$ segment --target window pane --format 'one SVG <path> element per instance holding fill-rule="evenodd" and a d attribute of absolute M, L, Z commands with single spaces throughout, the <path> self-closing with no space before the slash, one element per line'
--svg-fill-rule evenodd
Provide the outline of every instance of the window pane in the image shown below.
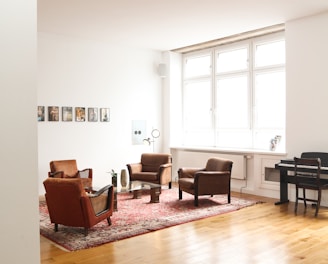
<path fill-rule="evenodd" d="M 217 73 L 229 72 L 232 71 L 243 70 L 247 69 L 248 61 L 248 54 L 247 56 L 248 51 L 247 48 L 244 48 L 236 50 L 223 52 L 219 52 L 217 55 Z"/>
<path fill-rule="evenodd" d="M 252 131 L 249 129 L 242 130 L 237 129 L 239 130 L 218 130 L 217 133 L 217 146 L 224 148 L 251 148 L 252 146 Z"/>
<path fill-rule="evenodd" d="M 285 62 L 285 41 L 281 40 L 281 41 L 274 42 L 258 45 L 256 45 L 255 58 L 255 63 L 256 67 L 269 66 L 273 65 L 284 64 Z"/>
<path fill-rule="evenodd" d="M 247 75 L 237 76 L 237 77 L 221 79 L 217 80 L 217 93 L 216 97 L 217 105 L 217 128 L 249 128 L 249 103 L 248 84 L 248 80 Z"/>
<path fill-rule="evenodd" d="M 211 82 L 208 80 L 204 81 L 192 82 L 185 84 L 184 95 L 184 123 L 185 129 L 198 128 L 211 128 L 212 113 L 211 110 Z"/>
<path fill-rule="evenodd" d="M 285 128 L 285 73 L 281 71 L 279 72 L 261 73 L 255 74 L 255 94 L 256 116 L 256 128 Z"/>
<path fill-rule="evenodd" d="M 212 129 L 205 129 L 203 130 L 192 130 L 185 131 L 183 139 L 183 143 L 184 145 L 193 146 L 208 146 L 206 147 L 214 146 L 214 142 L 213 131 Z"/>
<path fill-rule="evenodd" d="M 200 76 L 209 75 L 210 75 L 211 71 L 211 59 L 210 55 L 205 55 L 203 56 L 191 58 L 186 59 L 185 64 L 185 74 L 187 78 Z"/>

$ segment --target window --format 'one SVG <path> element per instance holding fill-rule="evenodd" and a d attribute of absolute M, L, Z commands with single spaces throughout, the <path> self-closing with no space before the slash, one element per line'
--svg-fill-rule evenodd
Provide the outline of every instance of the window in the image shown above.
<path fill-rule="evenodd" d="M 188 57 L 185 61 L 185 69 L 184 73 L 187 81 L 184 84 L 184 105 L 183 109 L 184 117 L 184 126 L 186 128 L 184 135 L 187 141 L 193 142 L 193 145 L 203 146 L 212 144 L 213 140 L 212 102 L 212 98 L 211 61 L 211 55 L 207 53 L 198 55 L 194 57 Z"/>
<path fill-rule="evenodd" d="M 222 129 L 226 128 L 243 129 L 249 128 L 249 104 L 248 77 L 245 75 L 240 75 L 227 78 L 218 78 L 216 88 L 217 117 L 216 123 L 218 129 L 222 128 Z"/>
<path fill-rule="evenodd" d="M 270 141 L 278 135 L 285 136 L 285 42 L 282 33 L 221 46 L 204 51 L 186 54 L 183 57 L 184 72 L 183 81 L 183 145 L 226 148 L 248 148 L 266 150 L 270 149 Z"/>
<path fill-rule="evenodd" d="M 186 59 L 185 64 L 185 77 L 190 78 L 202 76 L 209 76 L 211 73 L 211 59 L 210 55 L 203 55 L 201 56 L 193 57 Z"/>
<path fill-rule="evenodd" d="M 235 50 L 225 51 L 221 52 L 220 50 L 217 54 L 217 72 L 219 73 L 230 72 L 240 70 L 246 70 L 248 67 L 248 56 L 247 52 L 248 52 L 247 48 L 241 48 Z"/>

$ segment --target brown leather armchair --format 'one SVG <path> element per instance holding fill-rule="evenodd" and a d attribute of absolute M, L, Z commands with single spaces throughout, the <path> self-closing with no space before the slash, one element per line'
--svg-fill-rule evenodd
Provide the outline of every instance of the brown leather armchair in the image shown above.
<path fill-rule="evenodd" d="M 85 187 L 92 187 L 92 170 L 93 169 L 89 168 L 82 170 L 78 170 L 77 164 L 76 160 L 58 160 L 54 161 L 50 161 L 50 172 L 48 172 L 48 176 L 50 177 L 59 178 L 79 178 L 82 180 L 84 188 Z"/>
<path fill-rule="evenodd" d="M 84 188 L 80 179 L 69 179 L 47 178 L 43 183 L 46 191 L 45 196 L 51 222 L 55 224 L 55 231 L 58 232 L 58 225 L 60 224 L 73 227 L 84 227 L 84 232 L 86 236 L 88 233 L 88 229 L 107 218 L 108 225 L 111 225 L 111 221 L 110 216 L 112 216 L 114 205 L 114 190 L 112 185 L 108 185 L 96 192 L 92 193 L 87 193 Z"/>
<path fill-rule="evenodd" d="M 179 180 L 178 178 L 179 190 L 179 200 L 181 200 L 183 191 L 194 195 L 194 202 L 195 206 L 198 206 L 198 196 L 203 195 L 227 194 L 228 198 L 228 203 L 232 202 L 231 201 L 230 187 L 231 177 L 231 173 L 233 162 L 229 160 L 218 158 L 210 158 L 207 163 L 205 168 L 181 168 L 178 170 Z"/>
<path fill-rule="evenodd" d="M 169 188 L 171 188 L 172 174 L 172 161 L 171 154 L 151 153 L 145 153 L 141 155 L 141 162 L 132 164 L 126 164 L 129 172 L 129 177 L 130 181 L 136 181 L 136 180 L 148 182 L 155 183 L 162 185 L 168 184 Z"/>

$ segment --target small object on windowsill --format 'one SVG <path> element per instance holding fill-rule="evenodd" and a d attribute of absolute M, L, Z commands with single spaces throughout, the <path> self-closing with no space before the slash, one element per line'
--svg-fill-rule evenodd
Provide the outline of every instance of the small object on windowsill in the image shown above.
<path fill-rule="evenodd" d="M 274 139 L 272 139 L 271 142 L 270 149 L 271 151 L 275 151 L 276 147 L 276 143 Z"/>
<path fill-rule="evenodd" d="M 272 140 L 271 138 L 270 149 L 271 151 L 275 151 L 277 146 L 280 142 L 281 141 L 281 137 L 280 135 L 276 135 Z"/>

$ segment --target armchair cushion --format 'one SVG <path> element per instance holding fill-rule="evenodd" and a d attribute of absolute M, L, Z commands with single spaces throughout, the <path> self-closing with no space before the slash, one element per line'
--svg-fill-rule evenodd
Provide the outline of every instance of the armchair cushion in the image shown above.
<path fill-rule="evenodd" d="M 90 168 L 79 170 L 78 169 L 76 160 L 56 160 L 50 162 L 50 171 L 48 174 L 49 177 L 60 178 L 79 178 L 82 180 L 84 187 L 91 187 L 92 185 L 92 169 Z"/>
<path fill-rule="evenodd" d="M 152 181 L 159 181 L 159 174 L 156 172 L 141 172 L 137 173 L 134 173 L 132 177 L 132 180 L 136 179 L 142 181 L 146 181 L 146 182 L 150 181 L 154 182 Z"/>
<path fill-rule="evenodd" d="M 208 160 L 206 166 L 206 171 L 231 171 L 231 167 L 232 165 L 230 160 L 214 158 L 212 158 Z"/>
<path fill-rule="evenodd" d="M 149 153 L 147 154 L 142 154 L 141 158 L 142 172 L 158 172 L 160 168 L 162 165 L 171 163 L 170 158 L 171 160 L 171 155 L 165 154 L 161 154 Z"/>
<path fill-rule="evenodd" d="M 50 170 L 52 173 L 57 172 L 61 172 L 63 173 L 63 177 L 61 178 L 74 178 L 78 177 L 78 170 L 76 160 L 59 160 L 55 161 L 51 161 L 50 164 Z"/>
<path fill-rule="evenodd" d="M 192 192 L 194 192 L 194 178 L 189 178 L 189 177 L 187 178 L 183 178 L 179 179 L 179 187 L 182 189 L 187 189 L 191 191 Z"/>

